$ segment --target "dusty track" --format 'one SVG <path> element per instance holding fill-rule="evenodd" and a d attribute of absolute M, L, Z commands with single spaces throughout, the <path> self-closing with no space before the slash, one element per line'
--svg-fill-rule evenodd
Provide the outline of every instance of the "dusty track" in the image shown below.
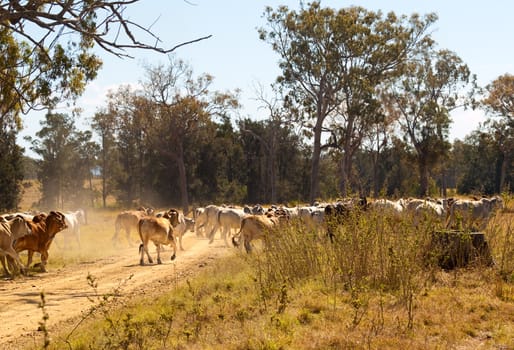
<path fill-rule="evenodd" d="M 51 270 L 47 273 L 32 273 L 26 277 L 19 277 L 14 280 L 0 280 L 0 349 L 19 349 L 21 344 L 29 342 L 38 334 L 39 323 L 42 319 L 42 311 L 40 307 L 40 293 L 44 291 L 47 312 L 50 316 L 47 325 L 51 333 L 63 322 L 76 318 L 91 307 L 93 303 L 87 298 L 95 296 L 95 290 L 88 285 L 87 277 L 89 273 L 95 277 L 98 285 L 97 292 L 101 295 L 111 291 L 122 284 L 121 290 L 122 296 L 128 297 L 135 293 L 148 292 L 156 288 L 162 289 L 164 283 L 168 284 L 194 273 L 217 258 L 230 253 L 232 249 L 225 248 L 223 241 L 217 239 L 210 246 L 207 240 L 197 238 L 190 234 L 183 239 L 185 251 L 178 251 L 176 261 L 170 262 L 170 249 L 163 252 L 163 264 L 140 266 L 137 246 L 120 249 L 114 254 L 103 258 L 68 266 L 57 270 Z M 151 252 L 154 257 L 155 252 L 152 248 Z"/>

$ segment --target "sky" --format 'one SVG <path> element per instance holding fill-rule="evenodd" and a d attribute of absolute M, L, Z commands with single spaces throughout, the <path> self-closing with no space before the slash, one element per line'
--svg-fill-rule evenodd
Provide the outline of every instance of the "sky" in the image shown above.
<path fill-rule="evenodd" d="M 161 40 L 161 47 L 170 48 L 180 43 L 211 35 L 209 39 L 178 48 L 175 52 L 176 57 L 188 63 L 196 76 L 205 73 L 214 76 L 213 90 L 224 91 L 241 90 L 240 101 L 242 105 L 240 116 L 263 120 L 266 116 L 255 99 L 257 86 L 269 87 L 280 73 L 278 66 L 279 57 L 266 42 L 259 39 L 257 28 L 266 27 L 266 21 L 262 15 L 266 6 L 274 8 L 284 4 L 291 9 L 300 9 L 300 1 L 220 0 L 141 0 L 127 8 L 126 13 L 130 19 L 145 27 L 149 27 Z M 398 15 L 425 14 L 433 12 L 440 18 L 431 28 L 433 37 L 441 49 L 449 49 L 457 54 L 477 77 L 479 86 L 485 86 L 501 75 L 507 73 L 514 74 L 514 22 L 512 18 L 514 2 L 496 0 L 484 1 L 470 0 L 466 1 L 452 0 L 380 0 L 322 1 L 321 6 L 338 9 L 350 6 L 361 6 L 369 10 L 387 12 L 393 11 Z M 144 65 L 167 64 L 167 55 L 140 50 L 127 52 L 134 57 L 121 59 L 102 51 L 98 51 L 104 63 L 95 80 L 89 83 L 84 94 L 76 103 L 84 111 L 76 124 L 79 129 L 88 127 L 88 119 L 100 108 L 106 106 L 106 95 L 109 90 L 116 91 L 118 86 L 126 84 L 136 85 L 144 79 Z M 450 131 L 450 140 L 462 139 L 475 129 L 487 118 L 482 111 L 460 110 L 452 113 L 453 122 Z M 32 112 L 23 117 L 24 129 L 19 133 L 18 142 L 26 149 L 26 154 L 32 156 L 29 144 L 23 140 L 24 135 L 34 137 L 39 128 L 44 114 Z M 71 113 L 70 109 L 62 108 L 55 112 Z"/>

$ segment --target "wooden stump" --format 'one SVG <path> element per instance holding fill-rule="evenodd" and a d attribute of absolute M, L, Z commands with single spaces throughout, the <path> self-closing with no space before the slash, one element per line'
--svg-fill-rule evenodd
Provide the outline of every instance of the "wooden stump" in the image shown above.
<path fill-rule="evenodd" d="M 436 231 L 432 234 L 432 238 L 427 257 L 430 263 L 435 263 L 443 269 L 449 270 L 460 267 L 464 267 L 473 262 L 491 267 L 494 264 L 488 243 L 483 232 L 466 232 L 451 230 L 444 231 Z"/>

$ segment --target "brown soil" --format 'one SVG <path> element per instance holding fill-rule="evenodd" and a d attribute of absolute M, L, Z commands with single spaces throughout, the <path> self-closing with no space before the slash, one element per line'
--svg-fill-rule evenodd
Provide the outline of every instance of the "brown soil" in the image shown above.
<path fill-rule="evenodd" d="M 103 295 L 120 286 L 122 296 L 127 298 L 134 294 L 151 293 L 162 288 L 163 283 L 168 284 L 195 273 L 219 257 L 234 251 L 225 247 L 222 240 L 216 240 L 210 245 L 207 240 L 197 238 L 191 233 L 183 238 L 184 251 L 178 250 L 176 259 L 172 262 L 169 258 L 171 254 L 169 247 L 162 255 L 163 265 L 140 265 L 136 246 L 121 249 L 103 258 L 68 266 L 45 273 L 34 273 L 11 280 L 5 279 L 0 281 L 0 349 L 18 349 L 28 344 L 39 344 L 42 332 L 38 331 L 39 324 L 43 318 L 42 310 L 39 306 L 41 300 L 40 293 L 44 291 L 47 312 L 49 316 L 47 326 L 51 334 L 66 322 L 77 322 L 82 314 L 93 305 L 89 298 L 95 297 L 95 289 L 88 285 L 87 277 L 89 273 L 97 279 L 97 294 Z M 155 258 L 155 251 L 152 246 L 151 253 Z"/>

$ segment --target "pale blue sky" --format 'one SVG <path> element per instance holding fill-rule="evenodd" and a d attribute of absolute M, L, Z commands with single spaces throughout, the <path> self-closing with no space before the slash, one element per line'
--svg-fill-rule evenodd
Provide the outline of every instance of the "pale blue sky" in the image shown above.
<path fill-rule="evenodd" d="M 187 2 L 180 0 L 141 0 L 139 4 L 129 9 L 130 18 L 144 26 L 153 24 L 152 31 L 161 37 L 163 47 L 172 47 L 178 43 L 213 34 L 210 39 L 179 48 L 175 53 L 177 57 L 189 63 L 196 74 L 208 73 L 214 76 L 213 90 L 242 90 L 241 101 L 243 107 L 240 114 L 252 118 L 262 118 L 266 116 L 256 107 L 254 87 L 258 84 L 269 86 L 279 73 L 277 65 L 278 57 L 265 42 L 259 40 L 257 29 L 267 24 L 261 14 L 266 6 L 286 5 L 295 9 L 299 9 L 299 1 L 281 1 L 191 0 Z M 356 5 L 372 10 L 393 11 L 398 15 L 409 15 L 415 12 L 422 14 L 433 12 L 438 13 L 439 19 L 432 28 L 434 38 L 440 47 L 455 51 L 477 76 L 482 87 L 504 73 L 514 74 L 514 22 L 511 17 L 514 12 L 514 2 L 494 0 L 487 1 L 427 0 L 381 0 L 321 1 L 323 6 L 338 8 Z M 156 64 L 166 62 L 167 58 L 156 53 L 133 51 L 134 59 L 120 59 L 102 52 L 104 65 L 96 80 L 88 85 L 86 92 L 77 104 L 85 110 L 81 119 L 92 116 L 99 107 L 105 106 L 105 94 L 110 89 L 116 89 L 119 84 L 135 84 L 144 77 L 142 63 Z M 463 139 L 485 119 L 483 113 L 478 111 L 459 111 L 452 114 L 454 122 L 451 128 L 451 138 Z M 28 149 L 22 137 L 26 135 L 34 136 L 35 132 L 40 129 L 39 120 L 41 113 L 32 113 L 24 118 L 25 129 L 20 134 L 20 143 Z M 59 112 L 68 112 L 64 108 Z"/>

